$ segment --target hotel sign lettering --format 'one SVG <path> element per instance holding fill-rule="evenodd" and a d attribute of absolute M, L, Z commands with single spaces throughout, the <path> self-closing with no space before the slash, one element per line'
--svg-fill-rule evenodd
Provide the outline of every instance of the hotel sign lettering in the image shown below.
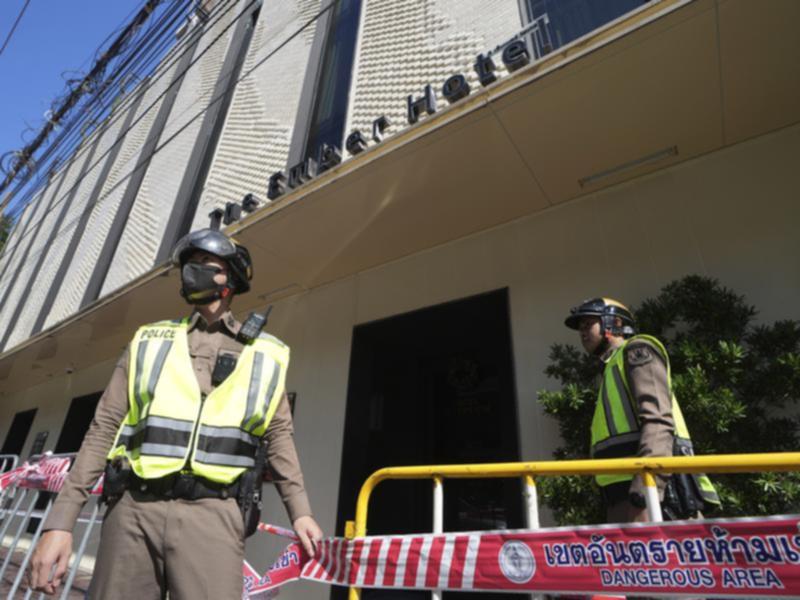
<path fill-rule="evenodd" d="M 323 144 L 316 158 L 308 157 L 305 161 L 273 174 L 269 180 L 267 196 L 271 200 L 276 199 L 342 162 L 342 149 L 334 145 Z M 431 115 L 437 111 L 437 99 L 432 86 L 428 83 L 419 97 L 409 95 L 406 100 L 407 110 L 406 118 L 410 125 L 416 124 L 423 113 Z M 530 63 L 531 55 L 525 39 L 514 39 L 502 47 L 501 58 L 507 70 L 512 73 Z M 471 89 L 466 77 L 462 73 L 451 75 L 443 84 L 440 92 L 447 102 L 453 104 L 470 95 Z M 496 65 L 490 53 L 478 55 L 473 67 L 482 86 L 486 87 L 497 80 Z M 344 148 L 349 155 L 354 156 L 364 151 L 368 146 L 367 137 L 359 130 L 355 130 L 346 137 Z M 392 124 L 386 116 L 380 116 L 372 122 L 371 138 L 376 145 L 382 142 L 386 131 Z"/>

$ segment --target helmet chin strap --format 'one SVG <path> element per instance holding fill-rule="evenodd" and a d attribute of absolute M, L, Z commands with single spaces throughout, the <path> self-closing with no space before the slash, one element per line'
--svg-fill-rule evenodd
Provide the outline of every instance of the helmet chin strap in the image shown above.
<path fill-rule="evenodd" d="M 609 343 L 607 339 L 604 339 L 596 348 L 592 355 L 601 358 L 609 347 Z"/>
<path fill-rule="evenodd" d="M 602 336 L 603 336 L 601 341 L 595 349 L 592 354 L 600 359 L 604 355 L 610 346 L 609 336 L 609 332 L 603 328 Z"/>
<path fill-rule="evenodd" d="M 216 289 L 210 289 L 200 293 L 195 292 L 194 294 L 188 294 L 184 288 L 181 288 L 180 295 L 185 299 L 188 304 L 198 306 L 203 306 L 211 303 L 215 301 L 224 299 L 233 295 L 233 290 L 231 286 L 227 284 L 222 284 L 224 285 L 217 286 Z"/>

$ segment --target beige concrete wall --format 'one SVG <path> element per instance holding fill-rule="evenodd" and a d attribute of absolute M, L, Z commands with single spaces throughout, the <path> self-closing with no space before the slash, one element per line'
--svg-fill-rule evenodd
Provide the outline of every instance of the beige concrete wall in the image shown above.
<path fill-rule="evenodd" d="M 316 517 L 328 533 L 334 529 L 352 329 L 354 325 L 506 286 L 510 291 L 513 344 L 523 459 L 548 459 L 558 437 L 551 421 L 543 416 L 536 399 L 537 390 L 554 385 L 543 374 L 549 346 L 555 342 L 574 342 L 574 335 L 561 324 L 568 308 L 586 297 L 608 294 L 635 305 L 673 279 L 692 273 L 713 276 L 745 296 L 760 309 L 760 321 L 797 317 L 800 300 L 800 240 L 795 175 L 800 167 L 800 126 L 795 126 L 463 239 L 406 258 L 279 302 L 272 313 L 271 330 L 293 346 L 293 360 L 287 387 L 298 392 L 296 439 Z M 113 361 L 0 401 L 0 436 L 16 410 L 40 406 L 33 432 L 49 426 L 53 442 L 70 398 L 100 388 L 111 369 Z M 282 544 L 258 535 L 248 543 L 248 555 L 259 570 L 267 566 Z M 288 599 L 327 599 L 327 588 L 313 584 L 293 584 L 281 594 Z M 276 495 L 267 493 L 264 520 L 286 525 L 287 521 Z"/>

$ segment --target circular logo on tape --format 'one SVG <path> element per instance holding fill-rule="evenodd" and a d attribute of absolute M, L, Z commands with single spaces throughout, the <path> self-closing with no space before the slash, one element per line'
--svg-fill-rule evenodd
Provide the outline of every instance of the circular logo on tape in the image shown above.
<path fill-rule="evenodd" d="M 522 542 L 512 540 L 504 543 L 500 550 L 498 558 L 500 568 L 507 579 L 514 583 L 521 584 L 528 582 L 534 576 L 536 568 L 535 560 L 532 552 L 528 545 Z"/>

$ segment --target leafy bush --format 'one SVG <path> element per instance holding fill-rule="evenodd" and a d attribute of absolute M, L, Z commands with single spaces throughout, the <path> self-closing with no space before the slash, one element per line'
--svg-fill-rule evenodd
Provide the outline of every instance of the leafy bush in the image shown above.
<path fill-rule="evenodd" d="M 646 300 L 634 311 L 640 331 L 659 337 L 670 353 L 673 386 L 691 433 L 697 454 L 796 451 L 800 440 L 800 419 L 797 415 L 797 403 L 800 398 L 800 321 L 779 321 L 769 325 L 754 325 L 756 309 L 746 303 L 744 297 L 722 286 L 717 280 L 699 276 L 689 276 L 665 286 L 657 297 Z M 586 458 L 589 454 L 589 431 L 597 394 L 596 379 L 602 367 L 598 360 L 569 345 L 552 345 L 546 374 L 561 384 L 559 391 L 539 391 L 539 400 L 547 413 L 557 420 L 564 444 L 553 455 L 558 459 Z M 793 513 L 800 510 L 800 473 L 765 473 L 748 475 L 719 475 L 711 476 L 723 501 L 722 514 L 730 516 Z M 596 523 L 605 520 L 600 492 L 589 477 L 545 479 L 540 483 L 545 501 L 551 507 L 559 524 Z"/>

